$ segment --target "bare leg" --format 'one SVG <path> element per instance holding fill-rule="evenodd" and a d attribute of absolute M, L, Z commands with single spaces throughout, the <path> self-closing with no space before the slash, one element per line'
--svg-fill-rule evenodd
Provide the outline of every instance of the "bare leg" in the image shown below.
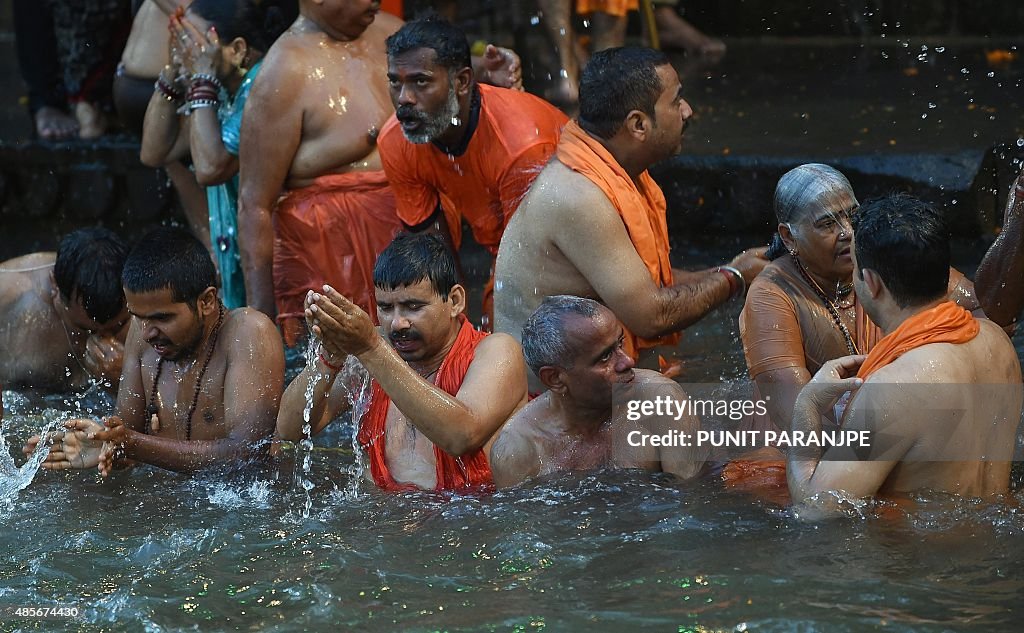
<path fill-rule="evenodd" d="M 591 24 L 592 33 L 591 40 L 591 51 L 595 52 L 609 48 L 622 46 L 625 42 L 627 23 L 627 16 L 615 16 L 605 13 L 595 12 L 587 16 Z"/>
<path fill-rule="evenodd" d="M 575 107 L 578 102 L 579 63 L 575 53 L 573 31 L 571 21 L 571 7 L 570 0 L 537 0 L 543 15 L 542 21 L 558 56 L 559 66 L 557 74 L 552 77 L 553 84 L 545 96 L 550 101 L 562 107 Z"/>
<path fill-rule="evenodd" d="M 726 46 L 721 40 L 707 36 L 684 19 L 675 10 L 673 6 L 655 6 L 655 20 L 662 49 L 685 49 L 690 56 L 721 57 L 726 51 Z"/>
<path fill-rule="evenodd" d="M 84 101 L 80 101 L 74 104 L 74 113 L 77 120 L 79 131 L 79 137 L 84 140 L 90 140 L 98 138 L 106 132 L 108 124 L 107 118 L 98 105 Z"/>
<path fill-rule="evenodd" d="M 177 193 L 190 228 L 194 235 L 210 250 L 211 246 L 208 205 L 205 189 L 199 185 L 193 172 L 180 162 L 176 161 L 165 166 L 166 171 Z"/>

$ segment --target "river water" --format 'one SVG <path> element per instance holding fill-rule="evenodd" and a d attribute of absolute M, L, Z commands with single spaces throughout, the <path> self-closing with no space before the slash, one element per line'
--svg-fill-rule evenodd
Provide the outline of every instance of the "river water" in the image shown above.
<path fill-rule="evenodd" d="M 0 630 L 161 631 L 224 630 L 269 631 L 628 631 L 1018 631 L 1024 611 L 1024 492 L 1015 492 L 1009 504 L 989 505 L 941 496 L 921 497 L 913 510 L 865 505 L 831 521 L 804 521 L 792 511 L 724 490 L 714 478 L 683 485 L 660 476 L 605 471 L 553 478 L 492 495 L 384 494 L 361 482 L 351 491 L 349 432 L 333 428 L 316 439 L 308 476 L 313 484 L 309 516 L 303 517 L 306 497 L 290 450 L 278 465 L 244 475 L 187 477 L 150 468 L 121 473 L 102 483 L 93 472 L 40 473 L 20 492 L 11 465 L 0 462 L 4 498 L 0 502 Z M 733 304 L 686 332 L 681 348 L 685 382 L 737 380 L 745 374 L 734 321 L 739 307 Z M 101 411 L 112 403 L 93 396 L 84 402 L 4 392 L 8 412 L 3 433 L 21 467 L 20 445 L 29 434 L 77 407 Z M 11 606 L 76 606 L 76 619 L 13 620 Z"/>

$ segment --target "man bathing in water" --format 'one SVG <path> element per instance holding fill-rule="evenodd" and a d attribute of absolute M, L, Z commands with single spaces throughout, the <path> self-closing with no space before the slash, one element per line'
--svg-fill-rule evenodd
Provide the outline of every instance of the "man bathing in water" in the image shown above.
<path fill-rule="evenodd" d="M 678 341 L 678 333 L 742 290 L 766 264 L 762 249 L 742 252 L 729 265 L 700 272 L 674 271 L 670 265 L 665 198 L 646 168 L 679 152 L 684 125 L 693 113 L 681 94 L 680 79 L 662 52 L 630 47 L 602 51 L 593 56 L 582 76 L 579 121 L 565 125 L 554 159 L 541 172 L 506 229 L 499 250 L 496 269 L 495 329 L 519 339 L 526 319 L 546 296 L 562 294 L 597 298 L 609 307 L 625 327 L 626 353 L 636 359 L 639 350 Z M 531 386 L 540 386 L 531 376 Z"/>
<path fill-rule="evenodd" d="M 548 390 L 518 411 L 501 429 L 490 453 L 495 483 L 500 487 L 512 486 L 530 478 L 560 471 L 592 469 L 610 466 L 668 472 L 685 480 L 701 473 L 706 457 L 706 448 L 686 447 L 625 449 L 624 453 L 613 456 L 613 441 L 625 446 L 629 429 L 640 430 L 640 425 L 631 425 L 613 413 L 613 389 L 623 390 L 619 395 L 649 393 L 685 400 L 686 395 L 676 382 L 654 371 L 634 369 L 634 361 L 624 350 L 625 330 L 608 308 L 591 299 L 567 296 L 553 296 L 545 299 L 525 324 L 523 330 L 523 349 L 528 364 Z M 685 415 L 679 421 L 649 420 L 642 424 L 653 434 L 681 431 L 695 435 L 701 423 L 694 415 Z"/>
<path fill-rule="evenodd" d="M 109 230 L 97 227 L 78 230 L 69 234 L 61 241 L 57 252 L 40 252 L 12 259 L 0 264 L 0 382 L 9 388 L 24 387 L 60 392 L 83 387 L 91 379 L 102 381 L 117 389 L 129 319 L 120 280 L 128 249 L 120 238 Z"/>
<path fill-rule="evenodd" d="M 67 431 L 47 438 L 55 445 L 42 465 L 49 469 L 86 468 L 98 465 L 104 475 L 125 459 L 179 471 L 191 471 L 214 466 L 232 466 L 268 452 L 283 383 L 284 356 L 274 324 L 262 314 L 250 309 L 225 310 L 216 292 L 214 266 L 203 244 L 189 234 L 178 229 L 157 229 L 140 240 L 125 262 L 123 278 L 125 294 L 132 321 L 125 347 L 124 368 L 114 414 L 101 424 L 85 418 L 66 422 Z M 33 451 L 39 436 L 30 439 L 24 452 Z"/>
<path fill-rule="evenodd" d="M 466 290 L 456 283 L 454 260 L 437 234 L 400 234 L 379 256 L 374 270 L 379 332 L 366 313 L 331 288 L 307 297 L 307 322 L 322 347 L 315 365 L 307 366 L 285 391 L 278 420 L 277 435 L 285 440 L 300 440 L 308 381 L 315 380 L 311 418 L 312 432 L 317 433 L 348 407 L 345 386 L 336 378 L 348 355 L 354 355 L 374 379 L 368 411 L 360 418 L 357 439 L 368 456 L 371 479 L 384 490 L 453 490 L 492 485 L 491 471 L 486 457 L 494 433 L 509 416 L 526 401 L 526 371 L 519 345 L 505 334 L 487 335 L 474 329 L 463 314 Z"/>
<path fill-rule="evenodd" d="M 372 273 L 375 255 L 383 249 L 402 226 L 395 212 L 395 197 L 387 182 L 376 145 L 378 133 L 393 112 L 386 73 L 385 39 L 399 28 L 401 20 L 378 12 L 380 3 L 367 0 L 336 1 L 300 0 L 300 17 L 270 49 L 248 99 L 241 134 L 238 221 L 240 251 L 248 304 L 282 321 L 287 342 L 292 345 L 300 333 L 306 292 L 328 283 L 365 310 L 374 310 Z M 481 72 L 498 82 L 518 83 L 518 59 L 510 52 L 490 47 Z"/>
<path fill-rule="evenodd" d="M 469 223 L 475 240 L 494 257 L 506 225 L 531 183 L 552 154 L 567 118 L 550 104 L 525 92 L 479 84 L 474 80 L 469 47 L 464 32 L 436 16 L 409 22 L 387 40 L 389 92 L 397 114 L 389 119 L 380 136 L 380 153 L 386 175 L 395 193 L 399 218 L 413 231 L 439 226 L 441 234 L 451 238 L 455 252 L 460 244 L 463 218 Z M 483 316 L 488 326 L 492 318 L 493 278 L 485 285 Z"/>
<path fill-rule="evenodd" d="M 950 261 L 949 235 L 941 215 L 926 204 L 900 194 L 861 206 L 855 222 L 854 289 L 869 315 L 885 334 L 867 356 L 851 356 L 827 362 L 801 391 L 794 408 L 793 431 L 816 432 L 838 398 L 847 391 L 857 390 L 845 411 L 844 430 L 871 430 L 883 457 L 864 461 L 840 461 L 835 448 L 825 452 L 792 451 L 788 461 L 789 492 L 796 503 L 827 490 L 841 491 L 853 497 L 906 494 L 924 489 L 976 497 L 1000 494 L 1008 490 L 1012 455 L 1022 407 L 1020 363 L 1009 339 L 996 323 L 975 316 L 946 298 Z"/>

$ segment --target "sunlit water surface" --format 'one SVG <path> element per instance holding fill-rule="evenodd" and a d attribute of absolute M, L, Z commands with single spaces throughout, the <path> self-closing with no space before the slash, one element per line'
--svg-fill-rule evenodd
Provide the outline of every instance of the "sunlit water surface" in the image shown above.
<path fill-rule="evenodd" d="M 336 427 L 317 438 L 308 477 L 313 484 L 309 517 L 303 518 L 306 498 L 291 450 L 276 466 L 240 475 L 186 477 L 149 468 L 120 473 L 101 483 L 94 473 L 37 473 L 18 450 L 27 435 L 74 409 L 102 411 L 112 403 L 95 397 L 83 402 L 5 392 L 8 413 L 3 433 L 16 459 L 7 463 L 0 454 L 0 607 L 74 605 L 81 611 L 76 622 L 0 620 L 0 629 L 176 631 L 185 630 L 548 631 L 1011 631 L 1020 630 L 1024 589 L 1024 492 L 997 506 L 939 496 L 921 497 L 915 510 L 865 506 L 830 521 L 806 522 L 791 511 L 723 490 L 714 478 L 683 486 L 661 476 L 607 472 L 560 477 L 489 496 L 454 496 L 427 493 L 388 495 L 351 479 L 350 433 Z M 736 380 L 744 373 L 733 304 L 686 332 L 679 355 L 684 361 L 684 382 Z"/>

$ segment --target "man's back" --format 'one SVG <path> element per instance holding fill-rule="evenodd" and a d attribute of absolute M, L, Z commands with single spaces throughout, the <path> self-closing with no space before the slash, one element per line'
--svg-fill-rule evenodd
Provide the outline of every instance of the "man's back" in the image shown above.
<path fill-rule="evenodd" d="M 580 236 L 578 229 L 593 227 L 596 220 L 618 224 L 622 235 L 626 235 L 620 219 L 603 193 L 587 178 L 571 170 L 555 158 L 539 174 L 505 230 L 496 262 L 495 331 L 507 333 L 520 341 L 523 324 L 545 297 L 559 294 L 598 298 L 598 293 L 574 262 L 579 258 L 603 251 Z M 604 256 L 611 260 L 613 254 L 604 250 Z"/>
<path fill-rule="evenodd" d="M 877 396 L 868 398 L 872 409 L 882 435 L 875 443 L 899 434 L 907 443 L 906 450 L 879 490 L 881 494 L 899 494 L 925 489 L 968 496 L 986 496 L 1005 492 L 1008 488 L 1010 464 L 1021 414 L 1022 398 L 1020 364 L 1012 344 L 1002 329 L 988 319 L 979 319 L 980 331 L 975 338 L 963 344 L 935 343 L 916 348 L 872 374 L 861 390 L 865 395 L 876 389 Z M 855 398 L 849 416 L 854 416 L 857 402 Z"/>

